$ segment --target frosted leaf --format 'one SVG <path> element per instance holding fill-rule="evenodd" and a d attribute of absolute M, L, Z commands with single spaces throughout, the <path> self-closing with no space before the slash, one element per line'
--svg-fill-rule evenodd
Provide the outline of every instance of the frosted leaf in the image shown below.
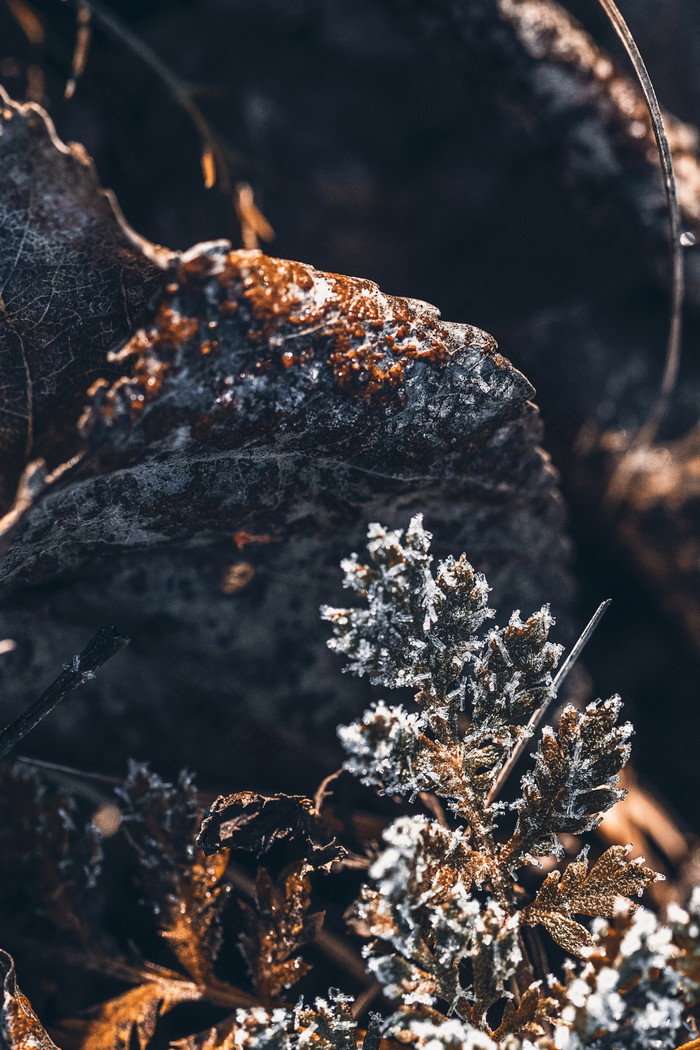
<path fill-rule="evenodd" d="M 364 715 L 362 722 L 339 727 L 338 736 L 348 756 L 343 767 L 360 778 L 365 785 L 379 787 L 383 793 L 403 795 L 430 789 L 434 782 L 423 769 L 420 761 L 421 739 L 424 721 L 420 715 L 407 714 L 401 706 L 389 708 L 381 701 Z"/>
<path fill-rule="evenodd" d="M 326 999 L 317 998 L 312 1005 L 305 1006 L 302 1000 L 294 1010 L 277 1009 L 269 1011 L 259 1007 L 247 1010 L 239 1009 L 236 1013 L 236 1025 L 231 1033 L 232 1039 L 216 1044 L 231 1050 L 327 1050 L 357 1050 L 357 1026 L 351 1014 L 352 998 L 331 988 Z"/>
<path fill-rule="evenodd" d="M 519 818 L 514 835 L 501 852 L 502 863 L 512 870 L 533 857 L 562 854 L 555 835 L 559 833 L 580 834 L 597 826 L 604 812 L 625 796 L 624 790 L 617 787 L 619 772 L 628 760 L 630 751 L 629 739 L 633 731 L 630 723 L 616 724 L 622 704 L 618 696 L 590 704 L 581 715 L 571 704 L 566 707 L 561 716 L 558 734 L 548 725 L 543 729 L 540 746 L 535 756 L 535 768 L 521 780 L 522 796 L 515 804 Z"/>
<path fill-rule="evenodd" d="M 671 930 L 659 924 L 653 913 L 641 908 L 634 913 L 621 906 L 611 926 L 602 928 L 603 945 L 607 950 L 606 965 L 590 961 L 566 987 L 562 1014 L 563 1022 L 557 1029 L 556 1046 L 566 1050 L 669 1050 L 683 1041 L 679 1036 L 683 1007 L 680 996 L 681 984 L 679 976 L 671 966 L 676 950 L 671 942 Z"/>
<path fill-rule="evenodd" d="M 409 1041 L 419 1050 L 497 1050 L 497 1045 L 488 1035 L 469 1024 L 456 1018 L 446 1019 L 440 1022 L 434 1019 L 425 1019 L 411 1018 L 403 1021 L 399 1016 L 391 1025 L 387 1034 L 397 1037 L 403 1042 Z"/>
<path fill-rule="evenodd" d="M 369 949 L 369 967 L 390 997 L 402 996 L 406 1004 L 429 1003 L 436 999 L 444 1000 L 458 1014 L 482 1014 L 504 994 L 505 983 L 515 971 L 521 957 L 517 939 L 518 917 L 509 918 L 495 902 L 487 901 L 485 906 L 471 896 L 472 883 L 480 884 L 485 877 L 484 858 L 468 847 L 464 833 L 452 831 L 422 817 L 405 818 L 396 821 L 384 833 L 386 848 L 369 871 L 377 889 L 365 889 L 358 913 L 377 940 Z M 473 986 L 463 984 L 462 963 L 469 962 L 473 977 Z"/>
<path fill-rule="evenodd" d="M 474 702 L 473 732 L 493 732 L 504 726 L 529 718 L 531 714 L 552 696 L 552 671 L 558 663 L 562 647 L 548 641 L 549 632 L 555 621 L 546 605 L 526 621 L 521 620 L 519 612 L 513 612 L 507 628 L 491 630 L 483 654 L 476 660 L 473 677 L 470 684 Z"/>
<path fill-rule="evenodd" d="M 413 686 L 441 703 L 450 695 L 448 716 L 454 720 L 463 703 L 465 684 L 459 681 L 465 662 L 482 644 L 471 637 L 493 612 L 487 608 L 488 586 L 483 575 L 475 572 L 464 556 L 456 561 L 451 557 L 440 563 L 435 578 L 431 571 L 432 556 L 429 552 L 431 536 L 422 526 L 422 516 L 415 515 L 404 535 L 401 530 L 390 531 L 375 523 L 368 528 L 370 563 L 361 563 L 356 554 L 342 562 L 346 585 L 367 601 L 367 609 L 322 607 L 321 616 L 333 624 L 334 636 L 328 646 L 348 658 L 347 671 L 360 676 L 368 674 L 372 682 L 391 687 Z"/>

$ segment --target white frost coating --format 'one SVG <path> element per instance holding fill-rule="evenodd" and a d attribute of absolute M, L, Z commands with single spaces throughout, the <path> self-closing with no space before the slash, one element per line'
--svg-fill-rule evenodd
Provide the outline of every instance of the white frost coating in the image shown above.
<path fill-rule="evenodd" d="M 338 728 L 338 736 L 348 756 L 343 767 L 360 778 L 365 785 L 378 787 L 385 794 L 412 794 L 428 789 L 431 781 L 413 767 L 412 762 L 419 750 L 421 734 L 426 725 L 420 715 L 407 713 L 401 706 L 389 707 L 380 700 L 373 708 L 365 713 L 361 724 L 356 723 Z"/>
<path fill-rule="evenodd" d="M 390 1035 L 403 1029 L 410 1032 L 415 1041 L 414 1045 L 421 1050 L 498 1050 L 498 1046 L 489 1036 L 470 1025 L 455 1018 L 450 1018 L 441 1023 L 430 1020 L 411 1020 L 405 1027 L 397 1023 L 390 1031 Z"/>
<path fill-rule="evenodd" d="M 632 918 L 630 927 L 623 936 L 616 959 L 597 973 L 591 963 L 584 966 L 578 978 L 571 980 L 566 989 L 567 1002 L 562 1011 L 562 1022 L 556 1026 L 555 1045 L 559 1050 L 670 1050 L 677 1045 L 683 1007 L 680 997 L 680 975 L 668 964 L 678 952 L 671 941 L 671 929 L 660 924 L 652 912 L 640 907 Z M 606 924 L 599 920 L 593 925 L 594 933 L 602 933 Z"/>

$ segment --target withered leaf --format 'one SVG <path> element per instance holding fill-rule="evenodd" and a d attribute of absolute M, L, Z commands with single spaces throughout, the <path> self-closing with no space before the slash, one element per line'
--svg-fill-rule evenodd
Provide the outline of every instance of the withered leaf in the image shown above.
<path fill-rule="evenodd" d="M 203 822 L 196 842 L 207 854 L 225 847 L 245 850 L 260 858 L 279 840 L 302 839 L 308 850 L 307 863 L 315 869 L 329 870 L 332 864 L 347 854 L 343 846 L 337 843 L 318 816 L 313 801 L 307 797 L 282 794 L 274 796 L 265 796 L 251 792 L 241 792 L 227 797 L 221 796 L 215 802 Z"/>
<path fill-rule="evenodd" d="M 659 879 L 660 875 L 645 866 L 641 860 L 624 861 L 629 847 L 613 846 L 604 853 L 590 870 L 585 856 L 569 863 L 564 872 L 553 871 L 546 878 L 532 904 L 522 910 L 521 921 L 527 925 L 542 924 L 561 947 L 575 955 L 581 955 L 594 944 L 593 938 L 587 929 L 570 917 L 574 914 L 611 918 L 615 912 L 616 905 L 620 898 L 640 894 L 646 887 Z"/>
<path fill-rule="evenodd" d="M 8 953 L 0 949 L 0 971 L 3 983 L 3 994 L 2 1015 L 0 1019 L 0 1047 L 5 1050 L 57 1050 L 56 1045 L 50 1038 L 34 1013 L 29 1002 L 18 987 L 13 959 Z"/>
<path fill-rule="evenodd" d="M 145 767 L 132 764 L 128 777 L 120 793 L 126 804 L 124 817 L 139 860 L 140 881 L 156 916 L 159 930 L 181 965 L 195 982 L 202 984 L 214 978 L 213 969 L 220 945 L 222 933 L 220 921 L 230 888 L 223 880 L 230 852 L 224 848 L 209 857 L 195 847 L 194 842 L 200 824 L 200 815 L 192 779 L 183 773 L 175 785 L 167 784 Z"/>
<path fill-rule="evenodd" d="M 147 1050 L 155 1032 L 159 1018 L 179 1003 L 199 1000 L 202 991 L 190 982 L 169 981 L 161 979 L 157 982 L 142 984 L 103 1004 L 91 1011 L 89 1017 L 64 1021 L 61 1027 L 64 1035 L 63 1050 L 130 1050 L 135 1045 L 140 1050 Z"/>
<path fill-rule="evenodd" d="M 300 863 L 286 870 L 275 881 L 263 867 L 258 870 L 255 886 L 255 907 L 243 905 L 247 921 L 247 931 L 240 939 L 241 949 L 248 965 L 255 989 L 265 1003 L 273 1001 L 310 971 L 310 965 L 297 955 L 301 947 L 311 941 L 321 928 L 325 915 L 321 912 L 311 913 L 311 880 L 304 864 Z"/>
<path fill-rule="evenodd" d="M 94 685 L 102 701 L 81 711 L 79 738 L 118 762 L 112 696 L 125 703 L 124 680 L 136 679 L 152 710 L 165 703 L 172 717 L 159 721 L 158 735 L 173 764 L 189 762 L 198 740 L 210 774 L 229 771 L 231 738 L 239 705 L 253 711 L 274 741 L 241 747 L 240 760 L 269 763 L 282 709 L 302 740 L 312 721 L 330 735 L 342 708 L 357 710 L 357 688 L 334 680 L 317 614 L 340 554 L 357 546 L 370 515 L 394 522 L 407 506 L 424 506 L 438 535 L 462 545 L 491 576 L 496 592 L 514 605 L 533 607 L 547 595 L 561 607 L 567 603 L 566 548 L 555 539 L 563 521 L 554 476 L 537 449 L 540 428 L 529 383 L 496 350 L 492 339 L 472 326 L 448 324 L 428 304 L 384 295 L 374 284 L 217 243 L 174 257 L 143 324 L 110 360 L 124 378 L 95 384 L 83 420 L 83 458 L 45 476 L 38 466 L 26 474 L 17 501 L 0 528 L 0 581 L 5 588 L 0 623 L 34 659 L 17 657 L 6 702 L 19 703 L 55 662 L 55 647 L 96 609 L 141 640 L 148 667 L 130 651 Z M 236 538 L 243 534 L 277 538 L 246 552 L 253 573 L 248 586 L 228 595 L 220 587 Z M 212 733 L 201 717 L 197 698 L 205 699 Z"/>
<path fill-rule="evenodd" d="M 0 88 L 0 262 L 0 451 L 3 463 L 0 485 L 0 509 L 6 509 L 20 474 L 31 457 L 44 456 L 54 467 L 79 451 L 80 443 L 75 426 L 92 380 L 105 373 L 107 350 L 130 332 L 162 274 L 153 252 L 126 224 L 113 197 L 101 190 L 92 163 L 81 146 L 60 143 L 50 119 L 38 105 L 14 103 Z"/>

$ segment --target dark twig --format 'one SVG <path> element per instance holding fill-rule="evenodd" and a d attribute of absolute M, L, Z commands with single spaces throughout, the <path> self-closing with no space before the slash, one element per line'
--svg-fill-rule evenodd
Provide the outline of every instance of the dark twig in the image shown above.
<path fill-rule="evenodd" d="M 601 603 L 560 667 L 554 679 L 548 696 L 545 701 L 532 715 L 521 738 L 501 770 L 487 798 L 487 806 L 497 798 L 528 743 L 558 693 L 561 686 L 581 654 L 610 604 L 611 598 Z"/>
<path fill-rule="evenodd" d="M 37 700 L 21 715 L 0 733 L 0 760 L 4 757 L 53 710 L 55 706 L 77 687 L 92 679 L 99 668 L 128 644 L 129 639 L 119 633 L 114 626 L 105 626 L 95 635 L 79 655 L 74 657 L 71 665 L 67 665 L 59 676 Z"/>

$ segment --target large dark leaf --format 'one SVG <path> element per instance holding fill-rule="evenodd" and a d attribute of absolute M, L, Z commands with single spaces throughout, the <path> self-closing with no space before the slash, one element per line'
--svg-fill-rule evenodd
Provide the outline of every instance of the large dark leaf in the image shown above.
<path fill-rule="evenodd" d="M 413 510 L 422 510 L 439 554 L 462 548 L 488 574 L 502 603 L 533 608 L 546 599 L 565 612 L 570 596 L 555 479 L 538 447 L 540 425 L 528 381 L 497 352 L 494 341 L 474 326 L 443 322 L 434 306 L 385 295 L 374 284 L 214 243 L 171 256 L 141 327 L 119 343 L 120 330 L 57 326 L 56 351 L 69 339 L 72 360 L 101 353 L 100 378 L 83 366 L 74 373 L 86 407 L 78 434 L 72 413 L 53 413 L 47 401 L 42 433 L 61 434 L 51 447 L 80 455 L 66 464 L 32 462 L 0 529 L 0 631 L 17 641 L 17 650 L 5 657 L 4 698 L 8 717 L 42 685 L 61 657 L 77 650 L 96 619 L 117 623 L 135 642 L 90 693 L 38 733 L 63 736 L 73 757 L 121 762 L 125 754 L 143 755 L 144 732 L 152 741 L 151 757 L 169 772 L 198 756 L 211 774 L 227 767 L 234 751 L 252 768 L 293 763 L 301 782 L 317 772 L 295 762 L 295 748 L 313 724 L 329 733 L 342 710 L 357 712 L 366 701 L 364 686 L 341 679 L 325 648 L 326 629 L 318 621 L 319 604 L 340 599 L 339 559 L 361 545 L 369 519 L 404 526 Z M 153 275 L 158 251 L 119 234 L 101 234 L 103 257 L 117 269 L 95 267 L 85 253 L 86 280 L 108 283 L 132 259 L 134 273 Z M 75 177 L 76 202 L 61 201 L 62 229 L 46 233 L 45 244 L 73 243 L 81 229 L 82 183 Z M 69 309 L 87 317 L 106 292 L 93 287 L 84 309 L 59 271 L 49 305 L 59 318 Z M 64 147 L 47 137 L 46 187 L 53 185 L 52 164 L 66 161 Z M 29 311 L 33 292 L 26 280 L 14 294 L 15 310 Z M 60 361 L 42 364 L 42 375 L 61 371 Z M 34 109 L 21 119 L 45 129 Z M 16 149 L 20 169 L 32 139 Z"/>
<path fill-rule="evenodd" d="M 45 456 L 55 467 L 79 448 L 75 425 L 92 378 L 105 374 L 106 351 L 129 332 L 160 277 L 156 251 L 128 228 L 113 197 L 101 190 L 92 163 L 81 146 L 61 144 L 47 115 L 36 105 L 14 103 L 0 87 L 0 359 L 0 506 L 6 507 L 20 472 L 30 457 Z"/>

